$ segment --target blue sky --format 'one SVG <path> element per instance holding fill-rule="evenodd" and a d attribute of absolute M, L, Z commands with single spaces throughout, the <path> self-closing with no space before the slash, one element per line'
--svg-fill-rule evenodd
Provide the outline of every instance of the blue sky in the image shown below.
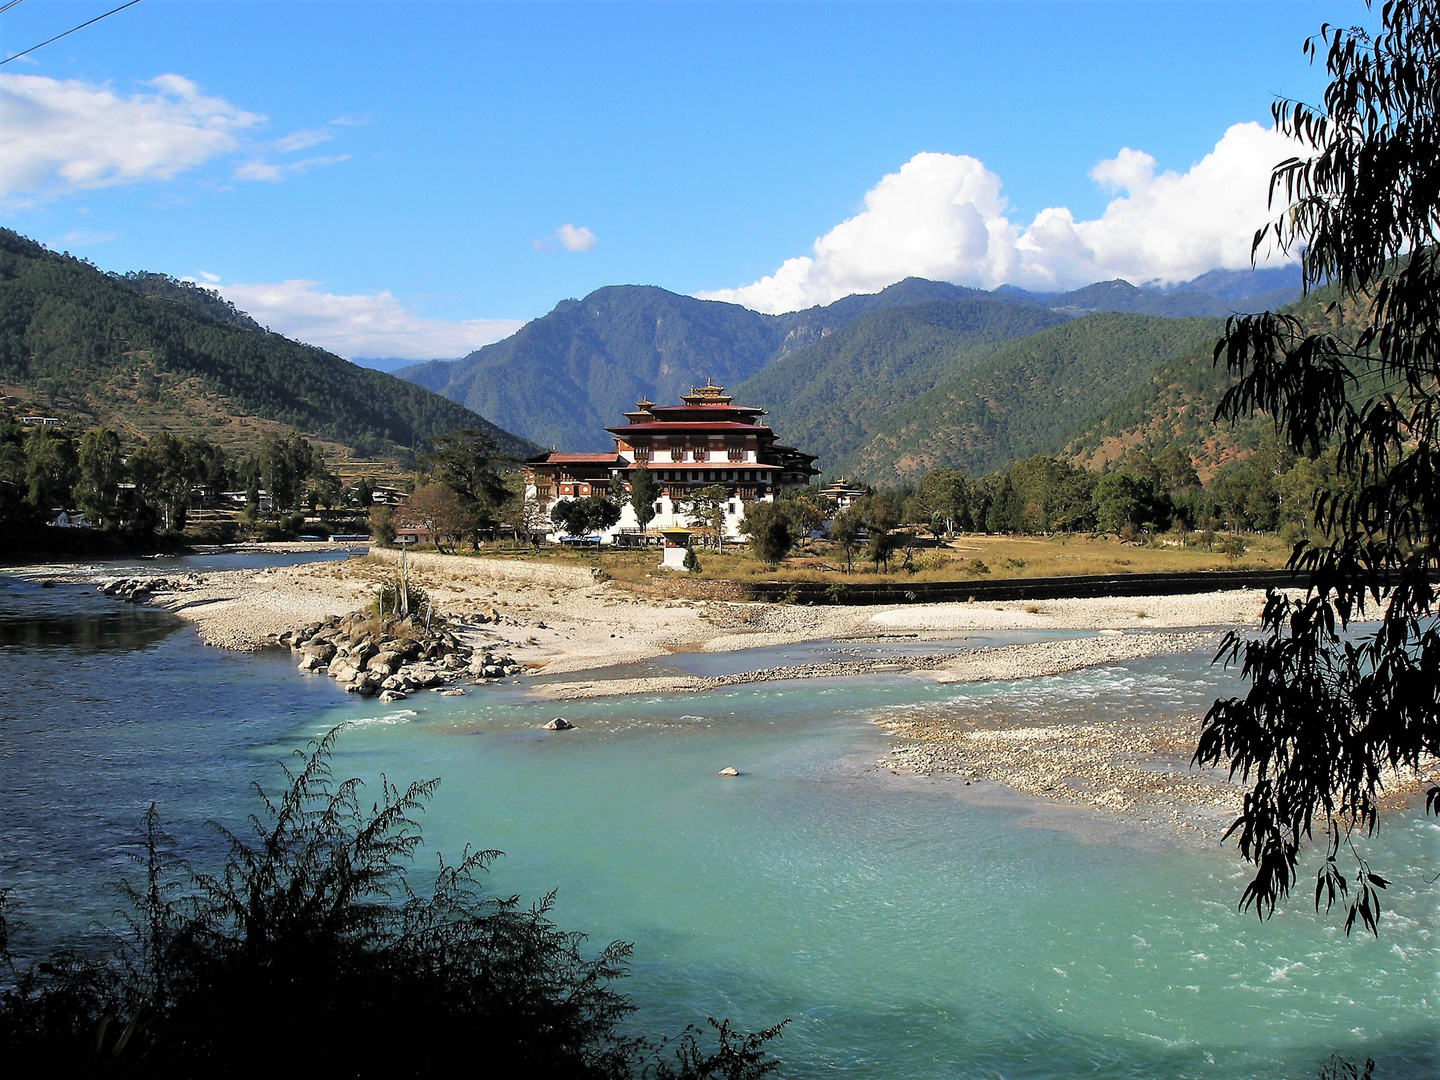
<path fill-rule="evenodd" d="M 1064 206 L 1075 221 L 1096 221 L 1134 173 L 1186 175 L 1238 123 L 1268 124 L 1275 95 L 1317 97 L 1323 74 L 1305 65 L 1300 42 L 1324 20 L 1352 22 L 1365 16 L 1360 3 L 609 3 L 143 2 L 0 70 L 0 144 L 10 140 L 0 221 L 112 270 L 147 269 L 213 279 L 277 326 L 350 354 L 413 355 L 448 344 L 462 320 L 524 320 L 605 283 L 640 283 L 743 300 L 764 310 L 824 299 L 838 290 L 877 286 L 909 266 L 861 243 L 850 265 L 826 273 L 814 242 L 867 208 L 866 193 L 925 153 L 893 187 L 892 202 L 907 208 L 926 169 L 949 206 L 965 184 L 996 185 L 1007 205 L 979 209 L 993 239 L 1002 219 L 1021 237 L 1042 209 Z M 1197 262 L 1136 255 L 1139 232 L 1153 248 L 1167 226 L 1136 218 L 1122 232 L 1077 233 L 1094 250 L 1082 264 L 962 263 L 949 251 L 915 267 L 990 286 L 1006 275 L 1121 273 L 1133 278 L 1187 272 Z M 28 0 L 0 16 L 0 54 L 8 56 L 115 3 Z M 97 142 L 81 130 L 61 139 L 57 115 L 83 129 L 90 94 L 115 145 L 108 160 L 73 163 Z M 790 285 L 739 292 L 801 258 Z M 1270 146 L 1250 140 L 1246 168 Z M 1109 189 L 1090 175 L 1110 160 Z M 880 211 L 869 231 L 900 226 Z M 1126 148 L 1154 158 L 1153 165 L 1118 156 Z M 921 214 L 916 230 L 946 228 Z"/>

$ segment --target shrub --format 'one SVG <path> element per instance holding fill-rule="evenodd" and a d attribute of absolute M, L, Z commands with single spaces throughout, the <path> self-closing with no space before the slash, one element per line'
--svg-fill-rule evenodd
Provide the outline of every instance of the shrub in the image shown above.
<path fill-rule="evenodd" d="M 694 548 L 687 548 L 682 564 L 685 570 L 691 573 L 697 573 L 701 572 L 701 565 L 695 552 Z"/>
<path fill-rule="evenodd" d="M 427 591 L 414 584 L 402 585 L 401 580 L 397 577 L 384 582 L 378 589 L 375 604 L 371 606 L 381 616 L 395 616 L 399 613 L 402 590 L 407 602 L 406 610 L 409 615 L 422 617 L 431 598 Z"/>

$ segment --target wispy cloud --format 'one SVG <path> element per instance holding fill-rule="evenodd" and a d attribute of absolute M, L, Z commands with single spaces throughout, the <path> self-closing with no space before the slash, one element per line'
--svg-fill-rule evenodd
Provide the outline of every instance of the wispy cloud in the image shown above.
<path fill-rule="evenodd" d="M 275 151 L 281 153 L 292 153 L 315 146 L 332 139 L 334 135 L 333 131 L 323 128 L 300 129 L 273 141 L 272 146 Z"/>
<path fill-rule="evenodd" d="M 334 294 L 323 291 L 318 282 L 298 279 L 274 283 L 216 285 L 219 292 L 264 325 L 287 336 L 328 349 L 343 357 L 401 358 L 418 360 L 458 357 L 511 334 L 523 324 L 521 320 L 497 319 L 444 320 L 424 318 L 409 310 L 388 290 L 373 294 Z M 214 275 L 202 274 L 206 281 L 215 281 Z"/>
<path fill-rule="evenodd" d="M 1211 152 L 1185 172 L 1157 172 L 1154 157 L 1128 147 L 1092 168 L 1090 179 L 1116 195 L 1098 219 L 1077 221 L 1065 206 L 1042 209 L 1027 226 L 1010 221 L 999 177 L 972 156 L 920 152 L 866 193 L 863 210 L 814 241 L 812 254 L 788 259 L 772 274 L 742 287 L 699 294 L 774 313 L 830 302 L 850 294 L 875 291 L 912 275 L 986 288 L 1010 284 L 1038 290 L 1063 290 L 1103 279 L 1123 278 L 1136 283 L 1185 281 L 1211 269 L 1249 267 L 1252 234 L 1271 215 L 1267 205 L 1268 180 L 1272 166 L 1300 151 L 1292 141 L 1253 122 L 1229 127 Z M 1279 256 L 1261 253 L 1274 264 Z"/>
<path fill-rule="evenodd" d="M 555 232 L 543 238 L 532 241 L 532 246 L 538 250 L 553 251 L 557 248 L 569 252 L 584 252 L 594 249 L 598 242 L 594 233 L 587 227 L 566 223 L 558 227 Z"/>
<path fill-rule="evenodd" d="M 118 238 L 122 234 L 118 231 L 91 232 L 82 230 L 73 230 L 61 236 L 61 245 L 67 247 L 87 247 L 106 243 Z"/>
<path fill-rule="evenodd" d="M 339 155 L 311 157 L 297 161 L 276 163 L 262 160 L 254 160 L 238 166 L 232 174 L 234 180 L 254 182 L 279 182 L 287 177 L 302 174 L 314 167 L 341 163 L 349 159 L 348 153 Z"/>

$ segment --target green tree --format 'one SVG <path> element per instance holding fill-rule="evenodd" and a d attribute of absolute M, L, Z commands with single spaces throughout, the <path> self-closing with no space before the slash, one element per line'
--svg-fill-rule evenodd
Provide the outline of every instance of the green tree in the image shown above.
<path fill-rule="evenodd" d="M 1269 186 L 1283 213 L 1256 235 L 1255 250 L 1272 238 L 1282 251 L 1299 251 L 1305 293 L 1324 286 L 1334 299 L 1329 306 L 1232 318 L 1215 350 L 1235 379 L 1217 414 L 1232 423 L 1262 410 L 1274 419 L 1290 451 L 1312 456 L 1333 445 L 1342 492 L 1317 498 L 1316 515 L 1331 530 L 1320 544 L 1303 538 L 1290 565 L 1312 572 L 1310 591 L 1301 599 L 1270 592 L 1257 639 L 1232 632 L 1223 652 L 1251 684 L 1246 695 L 1216 701 L 1204 720 L 1196 761 L 1225 766 L 1251 784 L 1231 832 L 1256 870 L 1240 901 L 1265 916 L 1295 886 L 1301 852 L 1318 824 L 1327 850 L 1316 879 L 1315 904 L 1344 904 L 1347 931 L 1358 921 L 1376 933 L 1385 878 L 1369 868 L 1356 841 L 1376 828 L 1386 768 L 1423 780 L 1440 747 L 1440 630 L 1435 626 L 1437 568 L 1440 564 L 1440 504 L 1435 497 L 1440 434 L 1440 143 L 1435 74 L 1440 68 L 1440 3 L 1417 0 L 1384 4 L 1379 34 L 1327 25 L 1304 46 L 1313 60 L 1324 54 L 1329 81 L 1321 108 L 1285 100 L 1274 105 L 1275 124 L 1306 151 L 1276 166 Z M 1440 814 L 1440 788 L 1430 782 L 1426 810 Z M 1355 852 L 1355 874 L 1341 873 L 1340 853 Z M 1353 617 L 1380 617 L 1375 630 L 1350 626 Z"/>
<path fill-rule="evenodd" d="M 13 536 L 20 527 L 34 523 L 35 508 L 28 502 L 28 486 L 24 446 L 25 433 L 21 424 L 9 418 L 0 421 L 0 524 L 6 536 Z"/>
<path fill-rule="evenodd" d="M 421 462 L 435 477 L 455 491 L 470 512 L 475 515 L 476 530 L 472 535 L 472 545 L 478 547 L 478 529 L 492 527 L 496 522 L 495 513 L 508 497 L 508 489 L 500 470 L 502 465 L 512 459 L 500 453 L 492 437 L 484 431 L 469 428 L 431 439 L 432 452 L 424 457 Z"/>
<path fill-rule="evenodd" d="M 780 503 L 789 518 L 797 539 L 802 545 L 806 543 L 812 534 L 821 529 L 833 514 L 833 509 L 828 499 L 815 490 L 807 488 L 790 493 L 783 497 Z"/>
<path fill-rule="evenodd" d="M 1162 489 L 1173 493 L 1200 486 L 1200 480 L 1189 453 L 1173 443 L 1166 446 L 1154 460 L 1158 475 L 1159 483 Z"/>
<path fill-rule="evenodd" d="M 757 501 L 749 505 L 740 526 L 740 532 L 748 537 L 751 551 L 758 559 L 772 566 L 779 563 L 794 546 L 796 535 L 794 525 L 787 507 L 781 503 Z"/>
<path fill-rule="evenodd" d="M 628 500 L 641 531 L 646 529 L 655 516 L 655 504 L 659 496 L 659 490 L 648 467 L 642 464 L 631 472 Z"/>
<path fill-rule="evenodd" d="M 690 491 L 680 500 L 682 513 L 686 515 L 690 526 L 718 552 L 723 544 L 727 505 L 731 494 L 725 486 L 717 484 L 704 486 Z"/>
<path fill-rule="evenodd" d="M 951 469 L 941 468 L 927 473 L 920 483 L 918 499 L 927 520 L 934 524 L 943 522 L 943 531 L 950 535 L 969 526 L 969 484 L 964 473 Z"/>
<path fill-rule="evenodd" d="M 1121 472 L 1113 472 L 1102 475 L 1096 483 L 1092 497 L 1096 526 L 1102 531 L 1119 533 L 1126 524 L 1142 526 L 1153 519 L 1154 487 L 1147 477 Z"/>
<path fill-rule="evenodd" d="M 77 456 L 73 439 L 66 434 L 54 430 L 49 426 L 41 426 L 31 431 L 24 442 L 25 474 L 29 503 L 38 509 L 47 510 L 65 506 L 69 501 L 76 476 Z"/>
<path fill-rule="evenodd" d="M 986 531 L 993 534 L 1016 532 L 1021 529 L 1024 505 L 1008 473 L 1000 477 L 986 511 L 984 519 Z"/>
<path fill-rule="evenodd" d="M 154 511 L 165 531 L 176 532 L 183 530 L 192 487 L 203 482 L 215 467 L 215 457 L 210 446 L 202 440 L 175 437 L 166 432 L 158 432 L 130 457 L 130 467 L 140 500 Z"/>
<path fill-rule="evenodd" d="M 78 477 L 75 489 L 77 504 L 91 519 L 96 526 L 104 527 L 116 524 L 118 515 L 120 484 L 126 480 L 128 474 L 118 434 L 107 427 L 88 431 L 82 435 L 78 455 Z"/>
<path fill-rule="evenodd" d="M 396 535 L 392 508 L 383 504 L 376 503 L 369 506 L 368 521 L 371 537 L 373 542 L 383 547 L 393 546 Z"/>
<path fill-rule="evenodd" d="M 316 448 L 296 432 L 292 432 L 283 438 L 267 432 L 262 438 L 258 454 L 261 483 L 270 497 L 274 509 L 279 512 L 292 510 L 299 506 L 306 489 L 306 483 L 318 469 L 323 469 L 323 459 Z"/>
<path fill-rule="evenodd" d="M 612 527 L 619 521 L 620 509 L 615 503 L 602 496 L 558 500 L 551 508 L 550 515 L 552 521 L 572 537 L 587 537 Z"/>
<path fill-rule="evenodd" d="M 844 559 L 846 574 L 850 573 L 863 529 L 862 517 L 853 506 L 838 513 L 832 521 L 829 536 L 833 544 L 839 548 Z"/>

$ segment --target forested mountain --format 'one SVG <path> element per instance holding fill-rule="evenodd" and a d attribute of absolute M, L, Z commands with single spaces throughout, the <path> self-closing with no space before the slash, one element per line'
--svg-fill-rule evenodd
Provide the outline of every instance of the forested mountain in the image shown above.
<path fill-rule="evenodd" d="M 468 427 L 489 431 L 506 452 L 525 454 L 531 446 L 446 398 L 380 372 L 361 368 L 328 352 L 270 333 L 210 291 L 154 273 L 111 276 L 80 260 L 57 254 L 9 230 L 0 229 L 0 385 L 16 403 L 143 436 L 162 430 L 202 434 L 221 446 L 254 443 L 257 421 L 284 426 L 350 447 L 364 455 L 404 455 L 423 448 L 431 437 Z"/>
<path fill-rule="evenodd" d="M 696 300 L 653 287 L 617 286 L 600 289 L 581 300 L 567 300 L 507 338 L 454 363 L 435 362 L 401 372 L 403 377 L 435 390 L 535 442 L 574 451 L 606 449 L 611 443 L 603 428 L 623 421 L 621 413 L 643 397 L 670 403 L 708 376 L 721 384 L 734 385 L 759 369 L 780 346 L 784 333 L 776 320 L 739 306 Z"/>
<path fill-rule="evenodd" d="M 1032 455 L 1056 453 L 1080 430 L 1125 400 L 1166 360 L 1212 346 L 1223 325 L 1216 319 L 1178 320 L 1131 314 L 1107 313 L 1083 317 L 1002 347 L 953 374 L 890 415 L 864 446 L 848 456 L 821 463 L 827 472 L 848 471 L 874 484 L 914 479 L 929 469 L 944 466 L 980 474 Z"/>
<path fill-rule="evenodd" d="M 1220 465 L 1256 447 L 1274 424 L 1262 414 L 1235 425 L 1218 425 L 1212 422 L 1221 399 L 1233 381 L 1224 363 L 1214 363 L 1214 341 L 1203 339 L 1193 347 L 1179 352 L 1162 362 L 1103 413 L 1075 428 L 1065 448 L 1065 455 L 1091 467 L 1101 467 L 1120 458 L 1134 447 L 1155 454 L 1171 443 L 1189 448 L 1203 477 Z M 1285 311 L 1310 323 L 1325 323 L 1335 330 L 1346 324 L 1347 312 L 1325 310 L 1334 293 L 1324 288 L 1306 300 L 1284 306 Z"/>
<path fill-rule="evenodd" d="M 732 388 L 780 361 L 826 343 L 828 338 L 860 319 L 896 309 L 967 300 L 1047 313 L 1033 329 L 1046 329 L 1062 319 L 1116 310 L 1164 317 L 1217 316 L 1256 308 L 1255 290 L 1272 290 L 1276 302 L 1291 299 L 1293 270 L 1220 271 L 1166 291 L 1116 281 L 1098 283 L 1070 293 L 1043 295 L 1008 287 L 989 292 L 912 277 L 874 294 L 856 294 L 824 306 L 777 316 L 765 315 L 736 305 L 695 299 L 650 286 L 610 286 L 577 300 L 566 300 L 510 337 L 455 361 L 433 361 L 400 369 L 397 375 L 462 403 L 512 431 L 540 443 L 572 450 L 599 450 L 610 445 L 603 429 L 642 396 L 664 404 L 710 377 Z M 864 411 L 831 418 L 845 433 L 807 425 L 784 436 L 822 454 L 850 453 L 881 418 Z M 918 361 L 916 377 L 902 386 L 909 393 L 929 388 L 923 363 L 910 354 L 917 346 L 908 339 L 893 346 L 905 355 L 883 356 L 893 348 L 876 332 L 864 335 L 873 357 L 862 362 L 855 374 L 906 371 Z M 777 422 L 805 418 L 782 398 L 765 397 L 788 379 L 746 386 L 752 402 L 776 411 Z M 856 384 L 851 405 L 866 410 L 873 403 L 866 387 Z M 831 359 L 806 363 L 833 367 L 834 382 L 844 375 L 829 345 Z M 841 401 L 833 385 L 816 393 L 816 400 Z M 849 346 L 851 359 L 860 356 L 859 346 Z M 885 325 L 904 326 L 906 318 Z"/>
<path fill-rule="evenodd" d="M 875 294 L 849 296 L 831 305 L 777 316 L 765 315 L 737 305 L 696 299 L 651 286 L 612 286 L 596 290 L 581 300 L 566 300 L 510 337 L 455 361 L 434 361 L 403 369 L 396 374 L 483 413 L 503 426 L 537 442 L 575 451 L 608 449 L 604 427 L 621 421 L 621 414 L 642 397 L 669 404 L 708 378 L 732 388 L 773 361 L 821 339 L 857 318 L 879 310 L 984 293 L 945 283 L 910 278 Z"/>
<path fill-rule="evenodd" d="M 777 361 L 735 389 L 737 399 L 767 408 L 769 422 L 786 442 L 820 455 L 820 467 L 831 473 L 859 452 L 896 411 L 904 410 L 938 383 L 982 360 L 1002 344 L 1065 323 L 1065 316 L 1041 308 L 1002 301 L 980 292 L 967 297 L 875 312 L 852 322 L 816 343 Z"/>

